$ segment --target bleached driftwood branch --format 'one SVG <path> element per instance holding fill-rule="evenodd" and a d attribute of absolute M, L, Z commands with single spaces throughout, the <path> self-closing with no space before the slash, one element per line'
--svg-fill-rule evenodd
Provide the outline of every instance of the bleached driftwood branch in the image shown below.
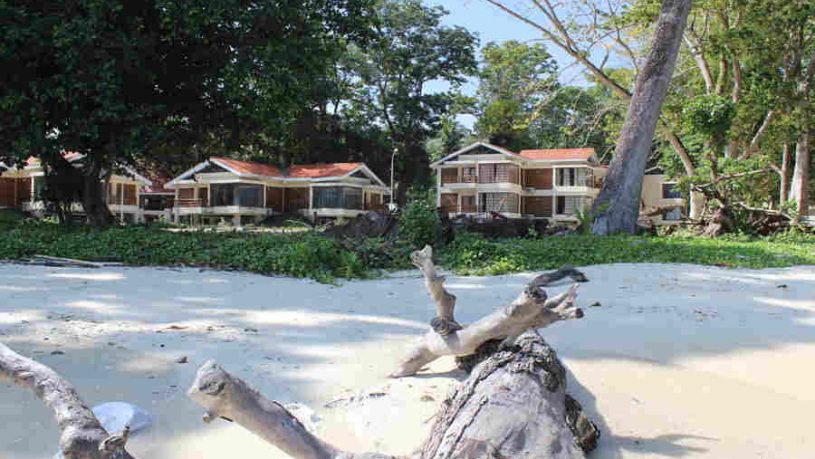
<path fill-rule="evenodd" d="M 508 306 L 501 308 L 466 327 L 443 334 L 433 331 L 423 335 L 409 352 L 396 371 L 391 374 L 392 378 L 412 375 L 431 362 L 444 355 L 459 356 L 471 354 L 482 344 L 490 340 L 503 339 L 510 343 L 527 330 L 541 328 L 558 321 L 582 317 L 583 312 L 574 305 L 578 285 L 574 284 L 565 292 L 553 298 L 548 298 L 542 287 L 563 277 L 571 277 L 578 281 L 585 281 L 585 276 L 572 268 L 566 267 L 553 273 L 546 273 L 534 279 L 520 295 Z M 443 289 L 443 277 L 438 276 L 430 258 L 432 252 L 428 247 L 421 251 L 414 252 L 411 257 L 425 274 L 426 284 L 433 299 L 442 298 L 446 295 L 455 298 Z M 433 276 L 428 278 L 428 271 Z M 442 306 L 437 307 L 442 312 Z"/>
<path fill-rule="evenodd" d="M 235 422 L 278 448 L 295 459 L 394 459 L 393 456 L 370 453 L 358 454 L 341 451 L 318 438 L 307 430 L 302 423 L 280 404 L 266 398 L 241 379 L 227 372 L 213 361 L 208 361 L 198 369 L 195 379 L 187 393 L 190 398 L 205 409 L 204 421 L 209 422 L 214 419 L 221 418 Z"/>
<path fill-rule="evenodd" d="M 51 368 L 18 354 L 0 342 L 0 380 L 7 380 L 23 388 L 31 390 L 53 412 L 60 430 L 59 447 L 65 459 L 128 459 L 132 458 L 124 447 L 125 441 L 118 441 L 118 436 L 110 436 L 101 425 L 93 413 L 86 405 L 72 385 L 65 380 Z"/>
<path fill-rule="evenodd" d="M 444 288 L 445 277 L 438 274 L 435 266 L 432 260 L 432 247 L 428 245 L 422 250 L 411 253 L 411 260 L 414 265 L 422 271 L 427 289 L 436 304 L 437 314 L 435 318 L 431 321 L 431 326 L 435 332 L 441 335 L 447 335 L 463 328 L 455 321 L 454 313 L 456 297 Z"/>

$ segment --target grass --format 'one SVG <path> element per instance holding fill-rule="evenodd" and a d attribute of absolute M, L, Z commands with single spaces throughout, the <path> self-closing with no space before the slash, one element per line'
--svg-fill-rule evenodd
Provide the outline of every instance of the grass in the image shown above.
<path fill-rule="evenodd" d="M 172 232 L 159 227 L 133 226 L 97 231 L 82 227 L 66 229 L 52 223 L 23 220 L 19 215 L 0 211 L 0 260 L 18 260 L 37 254 L 97 261 L 112 261 L 137 266 L 194 266 L 311 278 L 324 282 L 332 282 L 338 278 L 367 278 L 380 269 L 403 269 L 409 267 L 407 243 L 384 245 L 376 238 L 345 245 L 313 231 L 286 234 L 188 231 Z M 733 267 L 762 268 L 807 264 L 815 266 L 815 234 L 787 233 L 769 238 L 729 237 L 715 239 L 675 236 L 655 237 L 616 236 L 612 237 L 575 236 L 488 241 L 473 234 L 460 234 L 452 244 L 437 249 L 440 264 L 458 274 L 489 275 L 557 268 L 566 263 L 578 266 L 607 263 L 635 262 L 687 263 Z"/>

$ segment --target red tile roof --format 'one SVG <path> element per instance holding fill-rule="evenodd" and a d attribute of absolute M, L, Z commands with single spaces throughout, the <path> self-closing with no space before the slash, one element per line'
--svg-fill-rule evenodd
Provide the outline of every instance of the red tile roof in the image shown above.
<path fill-rule="evenodd" d="M 363 163 L 332 163 L 300 165 L 293 165 L 284 172 L 273 166 L 260 163 L 242 161 L 220 157 L 212 157 L 211 159 L 241 174 L 248 174 L 272 177 L 303 178 L 320 178 L 344 176 L 363 165 Z"/>
<path fill-rule="evenodd" d="M 535 160 L 588 160 L 594 153 L 594 148 L 569 148 L 567 149 L 539 149 L 521 150 L 520 155 L 525 158 Z"/>
<path fill-rule="evenodd" d="M 291 166 L 288 171 L 287 176 L 293 178 L 319 178 L 344 176 L 363 165 L 362 163 L 356 162 L 352 163 L 336 163 L 320 164 L 298 165 Z"/>
<path fill-rule="evenodd" d="M 241 174 L 245 174 L 265 176 L 276 177 L 282 177 L 283 175 L 280 169 L 270 165 L 259 163 L 242 161 L 221 157 L 212 157 L 211 160 L 214 160 L 231 169 Z"/>

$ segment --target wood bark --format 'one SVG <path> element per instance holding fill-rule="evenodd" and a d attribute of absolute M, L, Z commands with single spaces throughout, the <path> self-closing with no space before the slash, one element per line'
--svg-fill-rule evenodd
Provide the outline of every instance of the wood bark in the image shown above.
<path fill-rule="evenodd" d="M 81 398 L 74 387 L 49 367 L 22 356 L 0 342 L 0 380 L 6 380 L 31 391 L 53 412 L 60 431 L 59 447 L 65 459 L 133 459 L 124 448 L 124 444 L 109 451 L 99 447 L 106 441 L 111 438 Z"/>
<path fill-rule="evenodd" d="M 521 334 L 528 330 L 545 327 L 557 321 L 583 317 L 583 312 L 575 306 L 576 291 L 579 284 L 573 284 L 566 292 L 549 299 L 543 286 L 551 282 L 552 274 L 546 273 L 532 280 L 525 290 L 509 305 L 499 309 L 470 325 L 446 334 L 430 331 L 418 339 L 398 367 L 390 376 L 401 377 L 412 375 L 431 362 L 443 356 L 460 356 L 472 354 L 485 342 L 498 339 L 512 342 Z M 433 271 L 422 269 L 432 298 L 440 296 L 439 291 L 444 291 L 443 279 L 436 275 L 433 267 Z M 427 247 L 421 251 L 413 252 L 412 257 L 415 264 L 418 259 L 424 265 L 432 265 L 432 250 Z M 562 277 L 576 276 L 578 272 L 573 270 Z M 585 281 L 585 277 L 572 277 L 578 281 Z"/>
<path fill-rule="evenodd" d="M 82 202 L 87 221 L 92 226 L 96 228 L 105 228 L 113 224 L 114 218 L 107 205 L 106 200 L 106 189 L 100 181 L 101 173 L 101 167 L 94 161 L 90 158 L 87 158 L 88 163 L 85 167 L 83 174 L 84 185 L 82 195 Z"/>
<path fill-rule="evenodd" d="M 690 0 L 664 0 L 651 48 L 638 76 L 626 117 L 609 170 L 598 197 L 592 207 L 592 233 L 600 235 L 619 233 L 632 234 L 636 231 L 643 177 L 663 101 L 668 89 L 690 8 Z"/>
<path fill-rule="evenodd" d="M 793 171 L 789 197 L 790 200 L 796 202 L 796 211 L 800 217 L 808 215 L 810 198 L 809 185 L 811 154 L 811 142 L 812 132 L 809 127 L 805 127 L 800 135 L 795 148 L 795 165 Z"/>
<path fill-rule="evenodd" d="M 572 419 L 575 425 L 585 426 L 585 419 L 580 416 L 578 403 L 575 411 L 567 412 L 566 371 L 554 352 L 536 332 L 528 332 L 519 337 L 511 349 L 497 352 L 474 368 L 468 379 L 444 402 L 429 436 L 420 453 L 420 459 L 471 459 L 514 458 L 576 459 L 585 457 L 567 420 Z"/>
<path fill-rule="evenodd" d="M 198 369 L 195 379 L 187 393 L 193 401 L 207 410 L 203 418 L 206 423 L 218 418 L 233 421 L 267 441 L 295 459 L 393 459 L 393 456 L 371 453 L 358 454 L 341 451 L 318 438 L 307 430 L 303 424 L 280 404 L 266 398 L 241 379 L 225 371 L 213 361 L 208 361 Z"/>
<path fill-rule="evenodd" d="M 788 199 L 789 181 L 790 152 L 791 148 L 790 144 L 785 143 L 783 146 L 781 165 L 777 171 L 780 177 L 779 200 L 779 204 L 786 203 Z"/>

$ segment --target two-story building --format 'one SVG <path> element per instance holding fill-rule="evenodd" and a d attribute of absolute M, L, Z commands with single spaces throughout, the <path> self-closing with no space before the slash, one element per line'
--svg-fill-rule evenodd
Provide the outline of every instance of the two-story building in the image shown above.
<path fill-rule="evenodd" d="M 173 217 L 176 222 L 209 224 L 227 222 L 237 226 L 259 222 L 270 216 L 288 213 L 299 214 L 315 220 L 343 217 L 351 218 L 365 212 L 383 210 L 385 196 L 390 194 L 389 188 L 363 163 L 341 163 L 294 165 L 284 170 L 268 164 L 242 161 L 220 157 L 210 157 L 167 183 L 164 187 L 175 191 Z"/>
<path fill-rule="evenodd" d="M 437 207 L 453 216 L 458 215 L 498 214 L 510 218 L 544 218 L 556 221 L 576 221 L 579 213 L 587 212 L 599 192 L 608 167 L 600 164 L 593 149 L 589 148 L 559 149 L 539 149 L 523 150 L 518 153 L 483 142 L 477 142 L 434 162 L 431 166 L 437 173 Z M 663 176 L 652 176 L 645 187 L 643 204 L 664 204 L 663 200 L 651 196 L 651 192 L 662 191 L 661 183 Z M 660 215 L 654 223 L 662 223 L 664 218 Z"/>

